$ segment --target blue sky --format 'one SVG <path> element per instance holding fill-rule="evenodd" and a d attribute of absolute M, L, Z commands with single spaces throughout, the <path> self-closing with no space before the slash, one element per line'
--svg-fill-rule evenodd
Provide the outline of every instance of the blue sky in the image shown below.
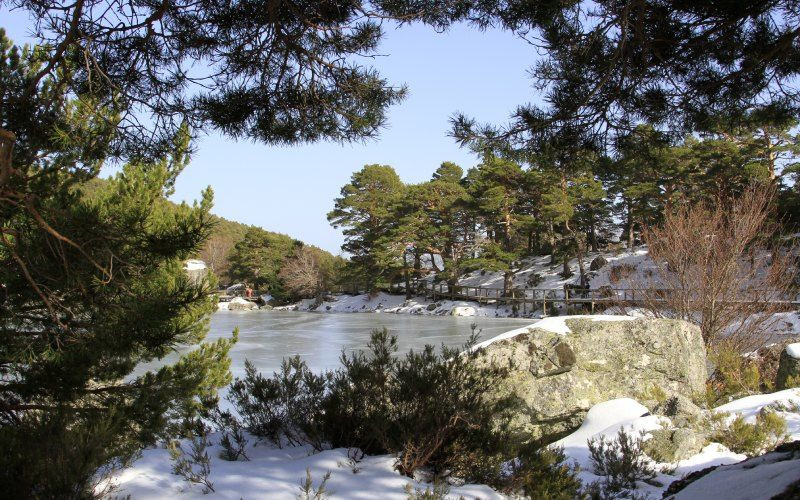
<path fill-rule="evenodd" d="M 475 156 L 448 137 L 449 119 L 455 112 L 463 112 L 483 122 L 504 123 L 517 105 L 536 99 L 536 92 L 531 86 L 528 71 L 537 59 L 534 48 L 509 33 L 497 31 L 480 32 L 466 26 L 457 26 L 442 35 L 424 26 L 407 26 L 399 29 L 389 28 L 380 50 L 386 56 L 364 61 L 377 68 L 392 84 L 407 83 L 410 93 L 406 100 L 388 110 L 388 126 L 377 140 L 349 145 L 326 143 L 290 147 L 272 147 L 247 141 L 234 141 L 215 133 L 202 136 L 195 145 L 197 150 L 192 162 L 178 179 L 174 199 L 191 201 L 209 184 L 215 191 L 215 213 L 226 218 L 284 233 L 337 254 L 343 239 L 341 232 L 329 226 L 326 217 L 342 185 L 347 183 L 352 173 L 368 163 L 391 164 L 406 183 L 425 181 L 442 161 L 454 161 L 466 169 L 478 162 Z M 15 41 L 23 41 L 31 26 L 25 14 L 0 9 L 0 24 Z"/>

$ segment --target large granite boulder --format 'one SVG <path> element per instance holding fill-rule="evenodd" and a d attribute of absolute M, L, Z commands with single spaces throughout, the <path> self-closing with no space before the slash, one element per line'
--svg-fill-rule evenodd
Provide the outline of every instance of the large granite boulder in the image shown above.
<path fill-rule="evenodd" d="M 559 332 L 548 323 L 548 329 L 533 325 L 518 335 L 489 343 L 484 347 L 487 357 L 483 361 L 513 368 L 496 390 L 498 396 L 515 395 L 520 403 L 512 421 L 512 429 L 519 439 L 551 442 L 579 427 L 589 409 L 595 404 L 612 399 L 626 397 L 640 398 L 647 394 L 657 393 L 669 397 L 675 395 L 693 396 L 704 393 L 707 376 L 706 353 L 699 328 L 681 320 L 648 319 L 597 321 L 589 317 L 565 319 Z"/>

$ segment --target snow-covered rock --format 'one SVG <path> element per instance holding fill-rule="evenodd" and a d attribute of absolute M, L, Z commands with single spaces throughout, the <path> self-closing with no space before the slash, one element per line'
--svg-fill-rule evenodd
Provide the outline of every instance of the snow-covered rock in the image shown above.
<path fill-rule="evenodd" d="M 674 494 L 666 498 L 678 500 L 702 500 L 712 498 L 722 498 L 729 500 L 769 499 L 784 494 L 781 498 L 798 498 L 800 494 L 800 441 L 780 446 L 775 451 L 734 464 L 721 466 L 709 471 L 698 472 L 694 476 L 680 482 L 680 489 L 672 487 L 668 493 Z"/>
<path fill-rule="evenodd" d="M 316 453 L 308 446 L 277 448 L 251 438 L 246 450 L 249 461 L 226 461 L 220 458 L 219 433 L 213 433 L 208 437 L 212 445 L 207 451 L 211 461 L 210 480 L 215 491 L 204 494 L 201 486 L 189 484 L 180 477 L 171 473 L 171 462 L 168 451 L 161 447 L 145 450 L 132 467 L 117 474 L 112 480 L 117 487 L 113 495 L 124 497 L 128 495 L 135 500 L 189 499 L 206 500 L 218 499 L 279 500 L 294 500 L 301 497 L 300 483 L 306 479 L 306 469 L 311 475 L 313 487 L 318 487 L 326 473 L 331 472 L 325 487 L 331 499 L 360 499 L 405 500 L 409 497 L 405 490 L 406 486 L 422 491 L 431 486 L 401 475 L 394 470 L 395 456 L 367 456 L 358 464 L 356 473 L 350 463 L 347 449 L 333 449 Z M 500 500 L 504 497 L 485 485 L 467 484 L 451 488 L 449 498 Z"/>
<path fill-rule="evenodd" d="M 476 309 L 471 306 L 456 306 L 451 309 L 450 316 L 476 316 Z"/>
<path fill-rule="evenodd" d="M 227 310 L 232 311 L 246 311 L 258 309 L 258 305 L 243 298 L 239 297 L 235 297 L 227 303 Z"/>

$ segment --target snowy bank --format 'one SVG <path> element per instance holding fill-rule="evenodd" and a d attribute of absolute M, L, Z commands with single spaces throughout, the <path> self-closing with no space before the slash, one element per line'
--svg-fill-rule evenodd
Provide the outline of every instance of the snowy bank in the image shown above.
<path fill-rule="evenodd" d="M 309 469 L 315 488 L 327 472 L 331 474 L 326 486 L 332 499 L 407 499 L 406 485 L 423 492 L 428 485 L 401 475 L 393 470 L 394 456 L 366 456 L 357 465 L 350 462 L 347 449 L 334 449 L 316 453 L 309 447 L 289 447 L 280 449 L 252 438 L 247 446 L 248 461 L 229 462 L 219 458 L 219 434 L 210 434 L 212 445 L 208 450 L 211 461 L 210 479 L 216 491 L 204 495 L 200 486 L 189 484 L 171 473 L 171 463 L 168 451 L 162 447 L 147 449 L 132 466 L 111 478 L 117 489 L 113 495 L 130 495 L 134 500 L 173 497 L 180 499 L 296 499 L 300 491 L 300 484 Z M 603 479 L 593 473 L 587 440 L 601 437 L 614 438 L 621 427 L 627 432 L 648 434 L 668 423 L 667 418 L 648 414 L 648 409 L 629 397 L 596 404 L 590 411 L 579 429 L 553 444 L 562 447 L 569 460 L 581 467 L 579 477 L 586 484 Z M 723 498 L 727 500 L 751 498 L 769 498 L 800 476 L 800 460 L 777 462 L 765 458 L 766 467 L 749 468 L 744 466 L 719 469 L 720 473 L 686 488 L 676 498 Z M 670 483 L 690 473 L 712 466 L 738 463 L 746 458 L 712 442 L 694 456 L 663 468 L 655 478 L 661 485 L 638 483 L 637 493 L 659 499 Z M 800 405 L 800 390 L 792 389 L 771 394 L 746 397 L 715 409 L 752 418 L 762 407 L 782 402 Z M 449 498 L 466 498 L 499 499 L 504 497 L 486 485 L 451 486 Z M 792 411 L 780 411 L 787 421 L 789 440 L 800 440 L 800 414 Z"/>
<path fill-rule="evenodd" d="M 424 490 L 430 486 L 401 475 L 393 469 L 395 460 L 393 456 L 368 456 L 354 466 L 349 459 L 347 449 L 334 449 L 316 453 L 309 447 L 288 447 L 280 449 L 262 442 L 255 445 L 253 437 L 247 448 L 248 461 L 226 461 L 220 458 L 219 434 L 213 432 L 208 439 L 214 444 L 207 449 L 211 462 L 211 473 L 209 477 L 215 491 L 204 494 L 202 486 L 190 484 L 170 472 L 172 464 L 167 450 L 163 448 L 146 449 L 140 459 L 113 479 L 118 488 L 111 495 L 130 495 L 133 500 L 159 500 L 171 497 L 183 499 L 232 499 L 295 500 L 301 492 L 300 483 L 306 479 L 306 469 L 310 472 L 314 488 L 318 487 L 324 476 L 331 472 L 325 488 L 330 492 L 329 498 L 403 500 L 409 498 L 405 488 Z M 505 498 L 487 486 L 479 485 L 464 485 L 451 488 L 449 497 L 479 498 L 488 500 Z"/>

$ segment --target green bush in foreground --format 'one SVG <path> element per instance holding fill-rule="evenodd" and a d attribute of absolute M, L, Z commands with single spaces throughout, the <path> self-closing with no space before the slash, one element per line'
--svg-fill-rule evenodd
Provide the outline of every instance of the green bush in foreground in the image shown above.
<path fill-rule="evenodd" d="M 540 492 L 577 491 L 579 484 L 572 470 L 564 464 L 563 454 L 530 448 L 520 449 L 510 440 L 506 422 L 514 402 L 510 399 L 492 399 L 485 397 L 506 371 L 478 361 L 484 353 L 469 348 L 474 344 L 474 335 L 463 351 L 444 347 L 437 353 L 431 345 L 397 358 L 397 340 L 384 331 L 374 331 L 366 351 L 342 356 L 342 368 L 320 375 L 313 374 L 299 357 L 285 360 L 281 371 L 268 378 L 259 375 L 250 364 L 245 377 L 234 382 L 229 397 L 251 433 L 279 444 L 307 443 L 321 450 L 324 446 L 356 448 L 370 454 L 397 454 L 397 471 L 410 476 L 418 469 L 428 470 L 436 477 L 452 475 L 487 483 L 506 490 Z M 510 475 L 501 473 L 503 463 L 518 456 Z"/>
<path fill-rule="evenodd" d="M 712 436 L 712 440 L 719 442 L 735 452 L 751 456 L 755 456 L 770 450 L 785 440 L 787 431 L 786 420 L 774 411 L 763 408 L 757 415 L 754 423 L 749 423 L 739 414 L 730 424 L 719 426 Z"/>

